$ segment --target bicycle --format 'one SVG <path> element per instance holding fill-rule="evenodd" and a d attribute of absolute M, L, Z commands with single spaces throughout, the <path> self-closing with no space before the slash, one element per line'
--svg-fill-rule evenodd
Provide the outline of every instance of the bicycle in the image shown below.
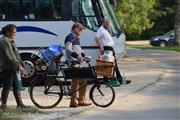
<path fill-rule="evenodd" d="M 107 107 L 111 105 L 114 101 L 115 97 L 115 92 L 112 86 L 107 83 L 106 80 L 110 78 L 102 77 L 98 78 L 95 71 L 95 67 L 91 66 L 89 57 L 85 59 L 85 60 L 88 65 L 88 67 L 76 68 L 68 68 L 63 66 L 67 65 L 63 62 L 59 65 L 60 71 L 61 74 L 59 75 L 52 74 L 48 74 L 48 72 L 43 71 L 39 73 L 38 77 L 37 77 L 31 81 L 29 89 L 30 95 L 30 97 L 32 101 L 38 108 L 45 109 L 49 109 L 54 107 L 58 105 L 61 101 L 64 95 L 68 98 L 71 98 L 74 93 L 77 92 L 90 82 L 92 86 L 89 93 L 89 97 L 96 106 L 103 107 Z M 75 78 L 73 77 L 80 78 L 90 79 L 90 80 L 87 84 L 83 85 L 82 85 L 76 90 L 72 91 L 70 87 L 70 79 Z"/>

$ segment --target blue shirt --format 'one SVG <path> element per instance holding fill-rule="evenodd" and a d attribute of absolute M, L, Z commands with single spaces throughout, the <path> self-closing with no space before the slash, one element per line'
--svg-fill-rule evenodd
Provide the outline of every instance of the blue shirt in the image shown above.
<path fill-rule="evenodd" d="M 66 59 L 71 62 L 72 61 L 78 61 L 77 58 L 79 56 L 80 56 L 84 57 L 85 55 L 83 52 L 83 51 L 80 45 L 80 41 L 79 37 L 78 37 L 73 33 L 71 33 L 67 35 L 65 39 L 65 49 Z"/>

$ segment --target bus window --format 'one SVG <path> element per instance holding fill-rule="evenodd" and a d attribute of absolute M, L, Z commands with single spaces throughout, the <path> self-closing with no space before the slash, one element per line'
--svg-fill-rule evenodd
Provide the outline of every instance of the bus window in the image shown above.
<path fill-rule="evenodd" d="M 61 5 L 62 1 L 63 0 L 52 0 L 53 3 L 52 4 L 53 9 L 54 13 L 54 17 L 58 19 L 62 19 L 61 18 L 62 12 L 61 14 L 62 7 L 62 3 Z M 67 7 L 67 6 L 66 5 L 66 7 Z"/>
<path fill-rule="evenodd" d="M 119 24 L 117 20 L 111 5 L 109 4 L 109 0 L 99 0 L 99 4 L 101 9 L 104 16 L 107 16 L 110 21 L 110 25 L 109 30 L 112 36 L 114 36 L 118 35 L 122 32 Z"/>
<path fill-rule="evenodd" d="M 79 1 L 77 0 L 73 0 L 72 3 L 72 16 L 77 17 L 75 16 L 79 16 L 80 10 Z"/>
<path fill-rule="evenodd" d="M 31 20 L 32 18 L 32 20 L 36 19 L 36 12 L 34 11 L 36 11 L 34 6 L 34 2 L 31 0 L 24 0 L 22 4 L 21 5 L 21 12 L 23 16 L 23 19 L 27 20 Z"/>
<path fill-rule="evenodd" d="M 0 0 L 0 20 L 36 20 L 60 20 L 61 18 L 61 14 L 62 0 Z"/>
<path fill-rule="evenodd" d="M 32 1 L 33 0 L 10 0 L 6 1 L 6 0 L 3 1 L 1 0 L 0 5 L 1 5 L 0 8 L 0 19 L 5 20 L 17 20 L 30 19 L 29 16 L 30 16 L 30 12 L 29 10 L 31 10 L 31 11 L 34 10 L 33 7 L 29 8 L 31 7 L 27 5 L 31 3 L 29 2 Z M 34 19 L 35 19 L 32 15 L 31 14 L 31 18 Z M 28 1 L 29 3 L 27 4 Z"/>
<path fill-rule="evenodd" d="M 21 15 L 20 14 L 19 4 L 19 0 L 8 0 L 8 2 L 5 2 L 5 6 L 6 18 L 5 19 L 11 20 L 12 19 L 16 19 L 14 20 L 20 19 Z"/>
<path fill-rule="evenodd" d="M 86 16 L 86 20 L 85 18 L 87 26 L 91 29 L 97 30 L 98 28 L 98 24 L 97 20 L 95 16 L 95 13 L 94 13 L 92 4 L 90 0 L 89 1 L 85 0 L 82 0 L 82 10 L 85 16 Z"/>
<path fill-rule="evenodd" d="M 38 19 L 46 20 L 50 19 L 48 20 L 54 19 L 58 19 L 56 18 L 60 19 L 60 12 L 61 8 L 60 10 L 61 5 L 60 2 L 61 4 L 60 0 L 59 1 L 55 0 L 37 0 L 37 6 L 38 10 L 37 8 L 38 14 Z"/>
<path fill-rule="evenodd" d="M 5 19 L 6 15 L 5 14 L 5 5 L 4 1 L 0 1 L 0 20 L 1 20 Z"/>
<path fill-rule="evenodd" d="M 81 23 L 88 28 L 92 30 L 95 30 L 95 32 L 98 28 L 98 24 L 97 20 L 95 16 L 95 14 L 93 10 L 92 2 L 89 0 L 73 0 L 72 5 L 72 19 Z"/>

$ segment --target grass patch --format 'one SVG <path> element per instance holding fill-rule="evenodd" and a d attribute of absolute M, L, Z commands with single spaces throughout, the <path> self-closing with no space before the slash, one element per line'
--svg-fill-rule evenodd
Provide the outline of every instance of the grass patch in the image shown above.
<path fill-rule="evenodd" d="M 27 114 L 32 114 L 37 113 L 42 114 L 46 114 L 46 113 L 39 110 L 35 108 L 32 108 L 28 109 L 12 109 L 0 110 L 0 120 L 1 118 L 7 120 L 5 119 L 14 118 L 21 118 L 22 115 Z"/>
<path fill-rule="evenodd" d="M 169 46 L 162 48 L 163 47 L 159 47 L 148 45 L 138 45 L 126 44 L 126 47 L 133 48 L 135 48 L 145 50 L 149 49 L 154 50 L 160 50 L 173 51 L 180 52 L 180 47 L 178 46 Z"/>

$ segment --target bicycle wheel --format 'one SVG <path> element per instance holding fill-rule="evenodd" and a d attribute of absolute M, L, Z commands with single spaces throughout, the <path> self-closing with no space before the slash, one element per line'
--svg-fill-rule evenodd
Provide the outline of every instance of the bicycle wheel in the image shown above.
<path fill-rule="evenodd" d="M 55 78 L 51 77 L 51 83 L 49 80 L 50 84 L 49 85 L 46 79 L 46 77 L 44 78 L 40 78 L 43 79 L 43 85 L 39 85 L 38 82 L 33 82 L 30 87 L 29 92 L 30 90 L 30 97 L 32 101 L 35 105 L 36 106 L 39 108 L 44 109 L 49 109 L 55 107 L 62 99 L 63 95 L 63 91 L 62 86 L 58 83 L 57 85 L 57 81 L 55 85 Z M 38 81 L 38 79 L 35 80 Z"/>
<path fill-rule="evenodd" d="M 114 101 L 115 97 L 115 92 L 111 85 L 108 85 L 110 84 L 104 82 L 104 83 L 95 84 L 91 89 L 90 92 L 90 98 L 95 105 L 98 106 L 103 107 L 107 107 L 111 105 Z"/>

